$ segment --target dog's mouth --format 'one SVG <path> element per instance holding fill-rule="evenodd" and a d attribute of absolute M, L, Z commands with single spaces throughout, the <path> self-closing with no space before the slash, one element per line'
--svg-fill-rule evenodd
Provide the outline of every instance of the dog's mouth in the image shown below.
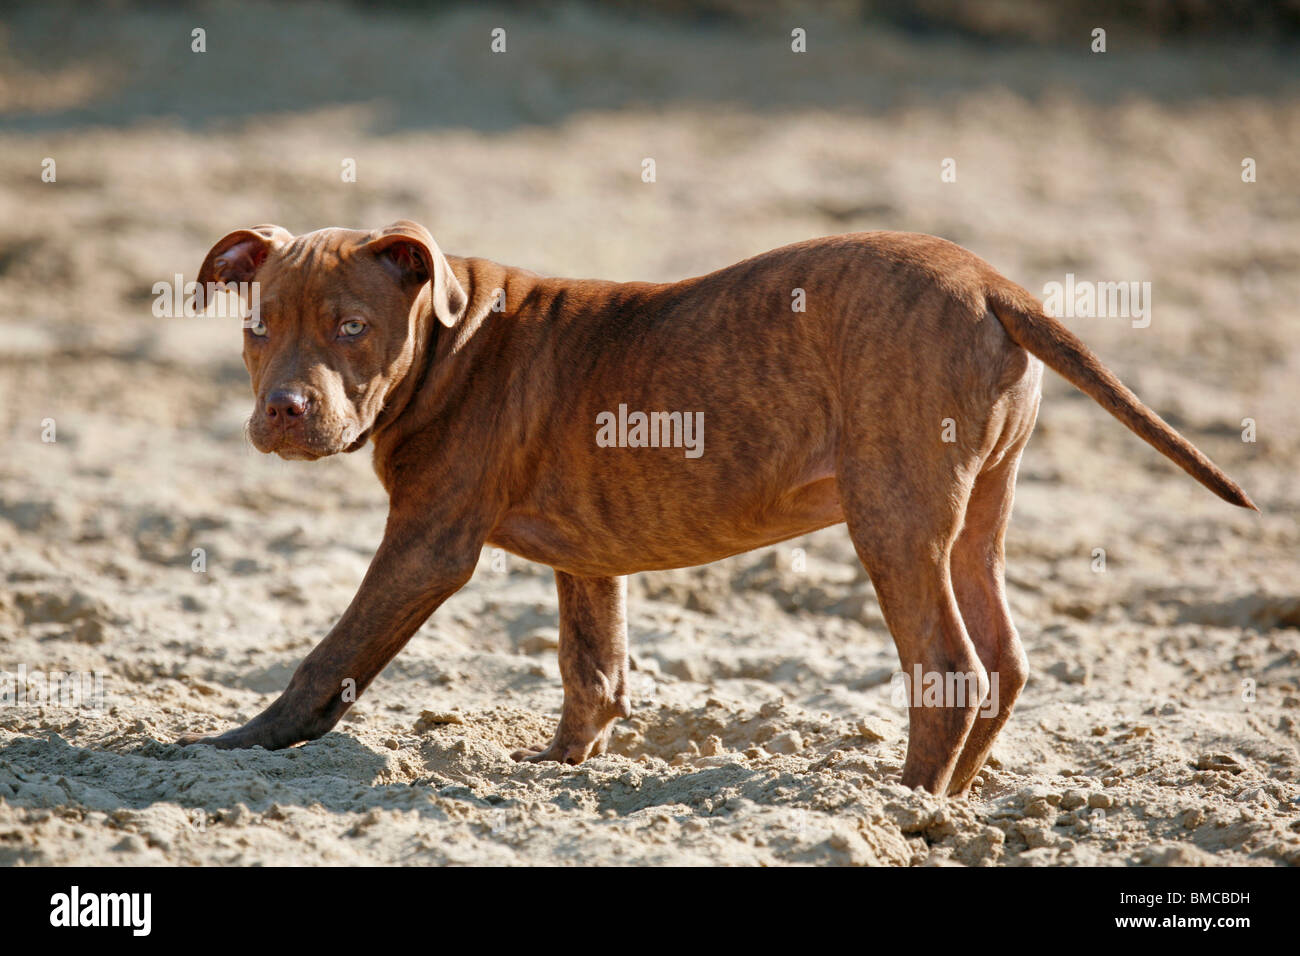
<path fill-rule="evenodd" d="M 288 460 L 295 460 L 314 461 L 335 453 L 334 451 L 320 451 L 289 440 L 282 440 L 274 447 L 273 452 L 283 459 Z"/>
<path fill-rule="evenodd" d="M 286 460 L 313 461 L 336 454 L 353 452 L 363 447 L 370 437 L 371 428 L 362 429 L 358 424 L 347 424 L 332 434 L 320 435 L 296 427 L 286 428 L 269 427 L 266 421 L 251 421 L 247 430 L 248 437 L 257 450 L 265 454 L 275 454 Z"/>

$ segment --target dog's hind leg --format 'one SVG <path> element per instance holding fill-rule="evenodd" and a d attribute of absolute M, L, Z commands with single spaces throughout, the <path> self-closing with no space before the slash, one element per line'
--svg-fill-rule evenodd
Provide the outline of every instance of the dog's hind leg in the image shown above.
<path fill-rule="evenodd" d="M 965 523 L 952 551 L 951 568 L 954 588 L 966 629 L 989 676 L 990 692 L 965 743 L 947 792 L 953 795 L 964 795 L 986 760 L 998 733 L 1003 728 L 1028 677 L 1027 659 L 1007 605 L 1004 576 L 1005 559 L 1004 538 L 1011 515 L 1017 469 L 1023 444 L 1011 450 L 997 465 L 977 477 L 967 509 Z"/>
<path fill-rule="evenodd" d="M 516 760 L 547 761 L 575 764 L 605 751 L 614 719 L 631 715 L 627 689 L 626 579 L 621 577 L 581 578 L 556 570 L 555 576 L 559 598 L 560 628 L 558 655 L 564 690 L 563 710 L 555 736 L 545 750 L 518 750 L 512 755 Z"/>
<path fill-rule="evenodd" d="M 895 641 L 909 694 L 909 738 L 901 783 L 944 794 L 988 686 L 984 668 L 966 630 L 951 584 L 949 554 L 960 527 L 971 480 L 937 453 L 923 465 L 913 462 L 903 464 L 897 456 L 873 455 L 868 459 L 847 458 L 840 463 L 838 478 L 850 535 L 877 593 L 884 617 Z"/>

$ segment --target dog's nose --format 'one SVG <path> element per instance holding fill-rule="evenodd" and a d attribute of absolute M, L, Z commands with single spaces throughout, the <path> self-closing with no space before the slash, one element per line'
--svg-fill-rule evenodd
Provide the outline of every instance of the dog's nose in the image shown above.
<path fill-rule="evenodd" d="M 268 394 L 265 404 L 265 413 L 267 417 L 272 419 L 289 420 L 302 417 L 306 413 L 309 403 L 308 398 L 300 392 L 289 389 L 276 389 Z"/>

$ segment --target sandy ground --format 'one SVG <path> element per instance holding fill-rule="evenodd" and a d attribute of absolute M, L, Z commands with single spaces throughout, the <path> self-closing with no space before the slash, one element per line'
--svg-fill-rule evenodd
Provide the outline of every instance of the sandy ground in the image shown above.
<path fill-rule="evenodd" d="M 101 672 L 103 709 L 8 701 L 0 709 L 0 864 L 196 864 L 1294 864 L 1300 861 L 1300 583 L 1297 579 L 1300 337 L 1300 104 L 1293 58 L 1244 45 L 1159 50 L 1113 40 L 1110 58 L 843 29 L 819 35 L 805 62 L 791 57 L 782 36 L 609 20 L 571 9 L 546 20 L 473 12 L 416 21 L 249 5 L 248 50 L 231 54 L 233 15 L 212 28 L 206 60 L 187 51 L 193 14 L 14 15 L 0 74 L 0 670 Z M 611 753 L 577 767 L 515 765 L 510 750 L 546 741 L 560 708 L 555 597 L 549 569 L 486 554 L 474 580 L 435 615 L 331 735 L 288 752 L 220 752 L 171 744 L 181 732 L 231 727 L 265 706 L 349 601 L 379 540 L 386 505 L 365 453 L 305 465 L 260 457 L 242 437 L 251 401 L 232 322 L 152 316 L 152 283 L 195 273 L 206 249 L 229 230 L 270 220 L 301 232 L 323 225 L 377 226 L 403 216 L 425 222 L 445 248 L 560 274 L 655 279 L 689 276 L 806 236 L 878 228 L 933 232 L 967 245 L 1030 289 L 1075 276 L 1153 283 L 1151 327 L 1113 318 L 1068 320 L 1126 382 L 1240 481 L 1264 510 L 1260 517 L 1225 506 L 1053 376 L 1025 461 L 1009 545 L 1011 601 L 1034 668 L 1031 682 L 972 799 L 944 802 L 898 785 L 907 716 L 889 697 L 897 656 L 843 527 L 706 567 L 636 576 L 630 584 L 634 716 L 617 727 Z M 486 31 L 505 23 L 512 52 L 490 60 Z M 940 182 L 941 158 L 957 158 L 957 183 Z M 57 159 L 57 183 L 40 182 L 42 158 Z M 1258 183 L 1240 181 L 1244 156 L 1258 161 Z M 658 182 L 640 182 L 643 157 L 656 158 Z M 358 182 L 339 181 L 344 157 L 357 159 Z M 1258 441 L 1242 442 L 1242 418 L 1255 419 Z"/>

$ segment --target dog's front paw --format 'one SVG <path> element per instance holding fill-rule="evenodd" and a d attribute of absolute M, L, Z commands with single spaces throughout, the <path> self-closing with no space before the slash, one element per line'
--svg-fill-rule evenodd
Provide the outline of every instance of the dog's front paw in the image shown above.
<path fill-rule="evenodd" d="M 260 746 L 268 750 L 280 749 L 309 738 L 299 734 L 287 732 L 273 725 L 256 721 L 220 734 L 210 735 L 195 733 L 184 734 L 175 741 L 179 746 L 209 745 L 219 749 L 244 749 Z"/>
<path fill-rule="evenodd" d="M 198 733 L 186 733 L 177 738 L 175 743 L 180 746 L 188 746 L 196 744 L 210 743 L 216 738 Z"/>
<path fill-rule="evenodd" d="M 198 733 L 187 733 L 177 739 L 176 743 L 181 746 L 208 745 L 221 749 L 243 749 L 255 746 L 268 746 L 254 735 L 246 733 L 246 728 L 238 728 L 221 734 L 209 735 Z"/>
<path fill-rule="evenodd" d="M 512 759 L 518 762 L 542 763 L 550 761 L 573 765 L 579 764 L 589 755 L 586 751 L 590 749 L 573 746 L 562 747 L 553 744 L 542 750 L 522 749 L 511 752 Z"/>
<path fill-rule="evenodd" d="M 559 735 L 543 750 L 527 749 L 520 749 L 513 752 L 511 756 L 517 762 L 526 762 L 539 763 L 551 761 L 571 765 L 579 764 L 588 758 L 604 753 L 608 739 L 608 731 L 592 739 L 562 739 Z"/>

